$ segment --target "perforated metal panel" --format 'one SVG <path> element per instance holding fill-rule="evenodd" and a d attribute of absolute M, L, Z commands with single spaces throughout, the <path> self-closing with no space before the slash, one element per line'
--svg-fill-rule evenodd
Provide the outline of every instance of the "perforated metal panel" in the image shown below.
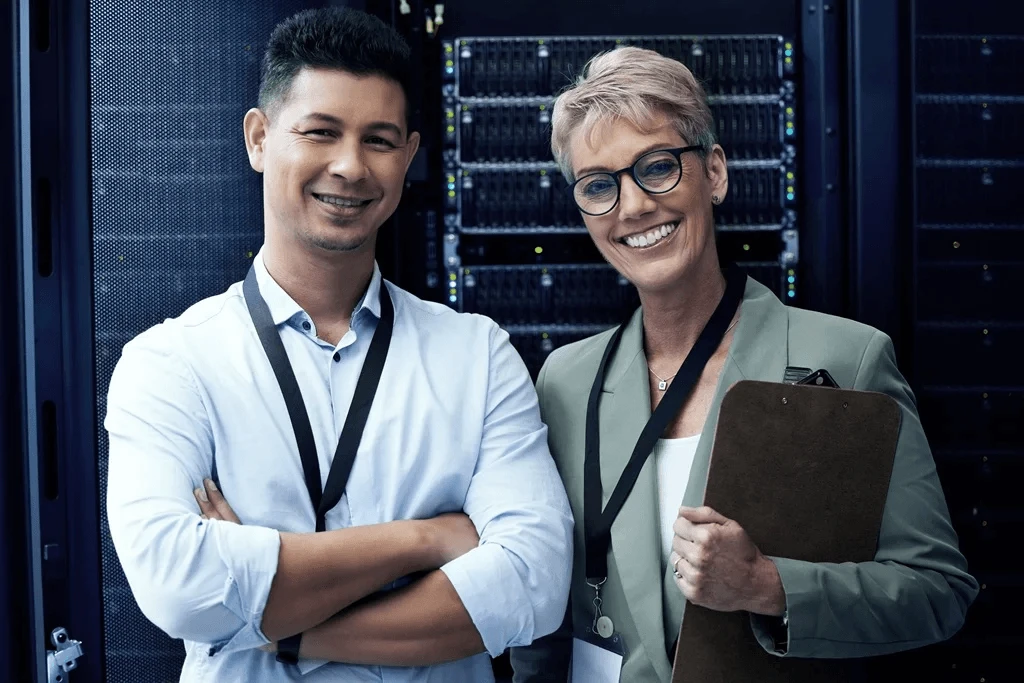
<path fill-rule="evenodd" d="M 93 0 L 90 5 L 91 157 L 97 424 L 101 502 L 106 492 L 108 442 L 102 425 L 109 379 L 125 342 L 154 324 L 177 315 L 194 302 L 217 293 L 244 276 L 252 255 L 263 241 L 260 178 L 249 168 L 241 133 L 242 115 L 256 101 L 260 62 L 265 42 L 275 23 L 303 7 L 297 0 L 237 0 L 230 2 Z M 178 681 L 185 651 L 181 642 L 169 639 L 142 615 L 130 591 L 109 538 L 104 506 L 101 525 L 107 682 Z"/>

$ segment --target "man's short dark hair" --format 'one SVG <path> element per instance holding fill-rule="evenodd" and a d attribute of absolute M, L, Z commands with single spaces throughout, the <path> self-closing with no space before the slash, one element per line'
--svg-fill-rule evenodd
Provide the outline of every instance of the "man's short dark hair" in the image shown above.
<path fill-rule="evenodd" d="M 342 70 L 358 76 L 377 75 L 396 81 L 402 88 L 406 98 L 407 124 L 410 110 L 410 84 L 412 72 L 410 48 L 398 32 L 376 17 L 361 11 L 336 7 L 300 11 L 276 26 L 270 36 L 263 60 L 258 105 L 266 112 L 285 100 L 294 79 L 303 68 L 321 68 Z"/>

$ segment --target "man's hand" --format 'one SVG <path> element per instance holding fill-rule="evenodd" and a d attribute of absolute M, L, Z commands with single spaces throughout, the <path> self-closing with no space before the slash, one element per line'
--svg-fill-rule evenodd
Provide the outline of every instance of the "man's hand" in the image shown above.
<path fill-rule="evenodd" d="M 479 537 L 473 522 L 465 513 L 446 513 L 425 521 L 428 531 L 428 536 L 431 546 L 436 549 L 436 563 L 438 568 L 470 551 L 479 545 Z"/>
<path fill-rule="evenodd" d="M 740 525 L 708 507 L 693 508 L 681 507 L 673 529 L 675 534 L 670 559 L 677 574 L 676 583 L 683 594 L 690 602 L 716 611 L 729 612 L 742 610 L 758 614 L 781 616 L 786 608 L 785 593 L 777 570 L 773 562 L 761 553 Z"/>
<path fill-rule="evenodd" d="M 223 495 L 219 490 L 213 480 L 208 478 L 204 480 L 204 487 L 195 489 L 194 495 L 199 505 L 202 517 L 206 519 L 212 519 L 226 521 L 241 524 L 240 520 L 235 514 Z"/>

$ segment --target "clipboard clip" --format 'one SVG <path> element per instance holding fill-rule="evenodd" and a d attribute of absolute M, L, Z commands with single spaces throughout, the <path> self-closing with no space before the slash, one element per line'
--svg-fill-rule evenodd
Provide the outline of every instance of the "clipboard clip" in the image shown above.
<path fill-rule="evenodd" d="M 784 384 L 796 384 L 801 380 L 805 378 L 812 373 L 811 368 L 800 367 L 796 366 L 787 366 L 785 369 L 783 381 Z"/>
<path fill-rule="evenodd" d="M 793 384 L 800 385 L 821 386 L 831 388 L 839 388 L 838 384 L 826 369 L 820 369 L 811 373 Z"/>

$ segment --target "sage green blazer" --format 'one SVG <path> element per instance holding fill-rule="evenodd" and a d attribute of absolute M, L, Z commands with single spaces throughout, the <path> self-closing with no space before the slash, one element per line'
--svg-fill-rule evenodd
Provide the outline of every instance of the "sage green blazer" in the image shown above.
<path fill-rule="evenodd" d="M 897 369 L 891 339 L 873 328 L 849 320 L 785 306 L 770 290 L 748 277 L 738 323 L 697 451 L 682 505 L 701 506 L 716 421 L 724 392 L 739 380 L 781 381 L 788 365 L 828 370 L 841 387 L 884 393 L 899 402 L 903 421 L 874 562 L 823 564 L 774 557 L 785 589 L 789 620 L 788 651 L 778 654 L 762 617 L 751 616 L 751 630 L 768 652 L 780 656 L 807 658 L 849 658 L 888 654 L 945 640 L 958 631 L 979 588 L 961 552 L 911 390 Z M 672 665 L 667 651 L 677 636 L 685 602 L 660 554 L 656 468 L 649 460 L 613 526 L 608 579 L 603 589 L 604 613 L 612 618 L 627 647 L 621 678 L 624 683 L 669 683 Z M 569 607 L 564 625 L 554 634 L 511 652 L 516 683 L 566 682 L 573 628 L 592 622 L 594 591 L 584 582 L 583 503 L 585 415 L 589 391 L 611 330 L 554 351 L 542 368 L 537 385 L 543 419 L 549 427 L 549 443 L 576 518 L 574 564 Z M 637 312 L 628 325 L 604 383 L 600 409 L 601 471 L 605 505 L 650 414 L 648 373 L 643 352 L 641 315 Z"/>

